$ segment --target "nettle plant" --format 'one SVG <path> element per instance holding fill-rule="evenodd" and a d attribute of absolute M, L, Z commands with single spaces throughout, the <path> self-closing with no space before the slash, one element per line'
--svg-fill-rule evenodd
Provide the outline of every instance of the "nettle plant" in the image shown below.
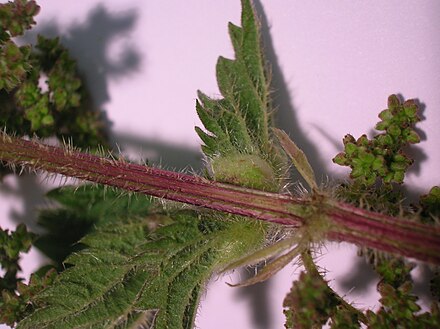
<path fill-rule="evenodd" d="M 332 186 L 319 186 L 305 155 L 284 132 L 273 127 L 268 66 L 261 47 L 259 25 L 250 0 L 242 0 L 242 27 L 229 24 L 229 32 L 235 52 L 235 59 L 218 58 L 217 79 L 223 99 L 213 99 L 199 91 L 196 109 L 205 129 L 196 127 L 207 160 L 205 173 L 199 177 L 127 162 L 110 151 L 82 153 L 71 146 L 53 147 L 27 136 L 73 138 L 75 145 L 95 150 L 106 142 L 98 116 L 83 107 L 87 96 L 78 77 L 74 62 L 56 39 L 39 38 L 36 46 L 17 46 L 13 38 L 30 28 L 39 9 L 34 1 L 17 0 L 0 5 L 0 125 L 7 128 L 0 136 L 0 160 L 9 166 L 2 171 L 23 167 L 77 178 L 94 183 L 56 189 L 48 193 L 47 197 L 58 202 L 60 207 L 41 210 L 38 223 L 48 232 L 38 237 L 21 225 L 13 232 L 0 230 L 0 260 L 5 274 L 1 279 L 0 319 L 2 323 L 23 328 L 193 328 L 201 293 L 210 277 L 242 267 L 260 265 L 259 273 L 235 286 L 251 285 L 267 279 L 292 262 L 303 265 L 304 269 L 284 299 L 285 328 L 318 328 L 326 324 L 333 328 L 439 328 L 440 266 L 440 187 L 433 187 L 428 195 L 421 196 L 419 205 L 405 205 L 398 185 L 403 183 L 406 171 L 413 161 L 402 151 L 409 144 L 420 142 L 413 125 L 419 121 L 417 103 L 411 99 L 403 102 L 395 95 L 389 96 L 387 108 L 379 114 L 378 133 L 370 139 L 365 134 L 358 138 L 348 135 L 343 138 L 344 150 L 332 161 L 351 168 L 350 181 Z M 378 285 L 381 307 L 374 311 L 357 309 L 330 288 L 323 272 L 315 263 L 315 254 L 325 241 L 342 241 L 356 243 L 381 278 Z M 411 271 L 415 265 L 406 258 L 429 264 L 434 273 L 431 285 L 433 300 L 430 312 L 422 312 L 412 291 Z M 28 251 L 32 243 L 54 261 L 32 275 L 28 284 L 17 278 L 19 254 Z M 289 189 L 289 172 L 292 167 L 303 177 L 305 188 Z M 42 75 L 46 78 L 44 91 L 40 86 Z"/>

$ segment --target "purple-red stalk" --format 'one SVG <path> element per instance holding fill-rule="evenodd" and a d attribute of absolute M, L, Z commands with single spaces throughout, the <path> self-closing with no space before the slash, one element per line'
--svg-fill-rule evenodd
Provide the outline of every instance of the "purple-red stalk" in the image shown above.
<path fill-rule="evenodd" d="M 38 142 L 25 140 L 2 134 L 0 138 L 0 160 L 14 164 L 116 187 L 131 191 L 229 213 L 294 227 L 306 226 L 308 221 L 314 219 L 303 217 L 293 210 L 295 206 L 305 206 L 314 204 L 310 199 L 295 197 L 289 195 L 272 193 L 210 181 L 201 177 L 168 171 L 106 158 L 61 148 L 45 145 Z M 440 228 L 384 215 L 363 209 L 344 203 L 323 199 L 319 208 L 330 221 L 326 237 L 330 240 L 351 242 L 363 246 L 418 259 L 440 265 Z"/>

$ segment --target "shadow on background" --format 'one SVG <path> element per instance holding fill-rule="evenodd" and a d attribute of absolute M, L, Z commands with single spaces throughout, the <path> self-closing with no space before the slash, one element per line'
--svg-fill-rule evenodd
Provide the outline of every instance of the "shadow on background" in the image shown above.
<path fill-rule="evenodd" d="M 237 288 L 236 297 L 238 299 L 247 299 L 249 307 L 252 312 L 251 317 L 255 329 L 267 329 L 272 328 L 272 324 L 274 316 L 271 311 L 274 307 L 270 304 L 270 300 L 268 293 L 271 288 L 271 281 L 270 279 L 263 282 L 255 284 L 250 286 Z M 241 283 L 256 275 L 254 268 L 249 268 L 241 270 L 240 281 Z M 263 267 L 261 265 L 256 267 L 256 272 Z"/>
<path fill-rule="evenodd" d="M 86 97 L 84 106 L 90 107 L 90 110 L 101 113 L 112 146 L 120 145 L 132 149 L 144 149 L 153 150 L 155 155 L 169 167 L 178 170 L 182 170 L 188 167 L 199 168 L 201 155 L 193 150 L 180 148 L 153 141 L 147 141 L 129 134 L 112 135 L 111 127 L 112 123 L 107 119 L 106 114 L 102 111 L 110 100 L 109 89 L 109 80 L 126 77 L 136 73 L 141 69 L 145 71 L 145 64 L 141 61 L 145 54 L 140 54 L 135 45 L 130 42 L 130 33 L 135 28 L 138 17 L 136 9 L 132 9 L 117 13 L 111 13 L 104 5 L 100 4 L 89 12 L 86 21 L 81 24 L 76 23 L 62 30 L 55 20 L 40 24 L 30 31 L 21 39 L 23 43 L 35 43 L 38 35 L 42 35 L 49 38 L 60 37 L 61 44 L 69 50 L 71 57 L 76 60 L 79 74 L 83 79 L 83 85 L 86 90 Z M 23 209 L 19 211 L 11 211 L 10 216 L 16 223 L 24 223 L 36 232 L 41 232 L 36 223 L 37 214 L 34 210 L 47 205 L 44 195 L 48 189 L 37 176 L 25 174 L 17 180 L 17 185 L 4 183 L 0 185 L 0 192 L 4 195 L 19 197 L 22 201 Z M 111 44 L 124 37 L 123 51 L 119 52 L 116 59 L 108 57 Z"/>
<path fill-rule="evenodd" d="M 69 50 L 71 57 L 76 60 L 79 72 L 85 81 L 85 87 L 91 96 L 95 109 L 101 110 L 104 105 L 110 100 L 108 89 L 108 83 L 110 79 L 116 79 L 133 74 L 141 68 L 141 55 L 134 45 L 126 42 L 123 50 L 116 59 L 110 58 L 109 51 L 111 44 L 121 38 L 128 40 L 130 32 L 135 28 L 138 17 L 135 9 L 125 11 L 121 13 L 110 13 L 104 5 L 100 4 L 91 11 L 84 23 L 72 25 L 63 33 L 57 23 L 52 21 L 38 25 L 34 29 L 27 33 L 25 38 L 28 42 L 35 43 L 38 34 L 51 38 L 60 37 L 62 44 Z"/>
<path fill-rule="evenodd" d="M 319 183 L 323 183 L 329 173 L 325 172 L 325 164 L 320 156 L 316 145 L 307 139 L 301 126 L 296 117 L 296 111 L 292 97 L 277 58 L 270 33 L 270 24 L 267 20 L 263 6 L 259 0 L 254 0 L 255 8 L 261 22 L 261 30 L 266 58 L 271 68 L 272 77 L 271 84 L 273 92 L 273 106 L 276 110 L 275 122 L 277 126 L 287 132 L 292 139 L 305 153 L 314 171 Z M 240 298 L 247 297 L 253 310 L 253 318 L 255 327 L 261 329 L 270 329 L 270 321 L 265 320 L 272 318 L 270 307 L 267 303 L 271 282 L 269 280 L 263 284 L 242 288 L 238 294 Z M 357 256 L 351 260 L 344 260 L 354 262 L 350 274 L 341 280 L 340 284 L 346 291 L 354 287 L 356 294 L 364 293 L 377 277 L 370 265 L 366 263 L 365 259 Z M 426 155 L 421 148 L 413 145 L 408 150 L 407 154 L 415 160 L 415 165 L 410 168 L 409 173 L 417 174 L 423 161 L 426 159 Z M 430 294 L 426 287 L 426 283 L 429 279 L 428 271 L 423 267 L 421 271 L 421 277 L 415 280 L 415 290 L 423 298 L 429 299 Z M 326 134 L 323 130 L 315 126 L 337 149 L 342 149 L 342 136 L 335 138 Z M 422 191 L 404 190 L 410 202 L 416 202 Z M 421 118 L 425 107 L 423 103 L 419 103 Z M 423 141 L 427 138 L 421 130 L 417 130 Z M 293 181 L 298 180 L 298 174 L 293 174 Z M 330 180 L 340 179 L 340 177 L 330 177 Z M 243 275 L 247 275 L 246 271 Z"/>
<path fill-rule="evenodd" d="M 276 109 L 275 118 L 275 125 L 288 133 L 292 140 L 305 152 L 318 180 L 319 180 L 327 174 L 323 171 L 325 167 L 322 159 L 319 154 L 317 147 L 305 137 L 304 131 L 296 116 L 296 109 L 294 105 L 292 97 L 283 73 L 278 62 L 278 57 L 276 53 L 270 33 L 270 23 L 268 22 L 261 1 L 254 1 L 257 14 L 261 22 L 261 33 L 263 41 L 266 59 L 270 66 L 271 70 L 271 87 L 273 94 L 272 106 Z"/>
<path fill-rule="evenodd" d="M 111 14 L 104 6 L 100 5 L 91 11 L 83 25 L 72 25 L 63 36 L 56 22 L 42 23 L 29 32 L 20 40 L 26 43 L 35 43 L 38 34 L 48 37 L 60 37 L 62 45 L 69 49 L 71 56 L 77 61 L 79 74 L 84 78 L 84 86 L 86 90 L 86 95 L 91 95 L 86 101 L 86 106 L 92 107 L 90 110 L 100 112 L 105 103 L 109 101 L 108 88 L 108 79 L 115 78 L 130 74 L 140 66 L 140 57 L 134 48 L 127 48 L 118 62 L 113 62 L 108 59 L 106 52 L 110 44 L 116 37 L 127 34 L 134 28 L 137 17 L 135 11 L 130 11 L 123 14 Z M 39 232 L 36 222 L 36 209 L 45 205 L 44 195 L 48 188 L 40 183 L 40 179 L 34 175 L 25 175 L 17 179 L 17 186 L 2 184 L 0 188 L 1 194 L 13 195 L 21 198 L 23 205 L 22 212 L 12 211 L 11 218 L 18 223 L 25 223 L 34 231 Z M 110 123 L 103 114 L 107 132 L 110 128 Z"/>
<path fill-rule="evenodd" d="M 200 173 L 202 166 L 202 153 L 194 150 L 193 148 L 178 147 L 172 143 L 168 144 L 161 141 L 150 140 L 146 140 L 135 135 L 128 133 L 117 132 L 113 134 L 113 138 L 122 149 L 127 149 L 134 150 L 136 155 L 141 155 L 144 159 L 136 159 L 137 161 L 141 160 L 142 161 L 146 160 L 150 163 L 168 170 L 179 171 L 193 171 Z"/>
<path fill-rule="evenodd" d="M 351 295 L 360 297 L 368 292 L 371 287 L 378 278 L 378 275 L 374 271 L 370 264 L 369 265 L 364 257 L 355 256 L 351 261 L 351 267 L 346 276 L 338 280 L 338 282 L 343 291 L 351 291 Z"/>

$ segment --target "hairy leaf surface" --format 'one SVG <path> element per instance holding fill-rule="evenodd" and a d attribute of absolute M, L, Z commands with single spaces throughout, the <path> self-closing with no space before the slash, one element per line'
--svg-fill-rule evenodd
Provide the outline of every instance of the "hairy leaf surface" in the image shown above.
<path fill-rule="evenodd" d="M 129 195 L 113 189 L 108 189 L 102 186 L 84 185 L 80 187 L 64 187 L 52 190 L 45 196 L 50 200 L 57 202 L 60 207 L 42 210 L 39 215 L 38 224 L 46 229 L 46 233 L 38 238 L 34 245 L 42 251 L 50 258 L 55 261 L 61 270 L 64 259 L 73 251 L 78 250 L 79 246 L 75 245 L 82 237 L 102 223 L 118 220 L 122 218 L 144 217 L 149 214 L 152 203 L 152 198 L 141 195 Z"/>
<path fill-rule="evenodd" d="M 242 7 L 241 28 L 229 22 L 229 33 L 235 53 L 235 59 L 230 59 L 219 57 L 216 68 L 217 82 L 223 98 L 219 99 L 213 99 L 199 91 L 196 106 L 197 113 L 206 130 L 196 127 L 196 131 L 204 143 L 202 150 L 209 159 L 208 170 L 210 177 L 218 181 L 258 189 L 275 192 L 279 191 L 282 185 L 282 180 L 286 178 L 285 167 L 285 160 L 280 154 L 280 150 L 273 144 L 270 130 L 272 111 L 270 100 L 269 79 L 265 60 L 262 49 L 259 23 L 250 0 L 241 0 Z"/>
<path fill-rule="evenodd" d="M 55 284 L 42 292 L 34 301 L 37 309 L 32 315 L 21 322 L 17 328 L 141 328 L 192 328 L 198 301 L 200 294 L 213 271 L 219 270 L 232 260 L 261 246 L 264 234 L 260 224 L 241 219 L 233 219 L 222 221 L 198 215 L 191 211 L 181 211 L 169 216 L 170 224 L 149 232 L 148 218 L 122 218 L 116 223 L 111 221 L 101 224 L 95 231 L 80 241 L 89 247 L 67 258 L 65 262 L 74 265 L 61 274 Z"/>
<path fill-rule="evenodd" d="M 242 0 L 242 15 L 241 20 L 242 28 L 230 23 L 229 32 L 235 53 L 235 60 L 219 57 L 217 64 L 217 80 L 223 99 L 212 99 L 200 92 L 197 104 L 197 112 L 202 122 L 209 133 L 204 132 L 199 128 L 195 129 L 205 144 L 202 149 L 208 157 L 227 155 L 232 151 L 240 153 L 269 155 L 270 151 L 269 134 L 269 111 L 270 113 L 268 79 L 260 40 L 259 25 L 249 0 Z"/>

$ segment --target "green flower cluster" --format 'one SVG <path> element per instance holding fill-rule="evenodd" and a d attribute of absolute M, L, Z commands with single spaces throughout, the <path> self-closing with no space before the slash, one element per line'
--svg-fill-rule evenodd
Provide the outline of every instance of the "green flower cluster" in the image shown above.
<path fill-rule="evenodd" d="M 38 14 L 40 8 L 35 1 L 21 0 L 14 0 L 13 2 L 9 2 L 5 4 L 0 4 L 0 40 L 4 41 L 16 36 L 22 35 L 24 31 L 28 29 L 35 24 L 33 17 Z"/>
<path fill-rule="evenodd" d="M 5 290 L 1 291 L 0 308 L 0 323 L 4 323 L 10 326 L 12 326 L 31 312 L 33 308 L 31 302 L 31 298 L 48 286 L 51 285 L 57 276 L 56 270 L 52 269 L 45 271 L 45 268 L 39 272 L 32 274 L 28 285 L 18 281 L 17 288 L 17 293 Z"/>
<path fill-rule="evenodd" d="M 16 89 L 15 98 L 15 105 L 24 112 L 24 118 L 30 122 L 30 130 L 41 136 L 49 136 L 57 133 L 57 121 L 59 126 L 61 121 L 60 117 L 66 116 L 68 112 L 77 113 L 76 109 L 81 105 L 81 82 L 77 75 L 75 62 L 70 58 L 66 49 L 60 45 L 59 38 L 49 39 L 39 36 L 36 47 L 40 52 L 32 54 L 31 61 L 31 68 L 27 75 L 27 79 Z M 42 73 L 47 75 L 47 82 L 48 90 L 43 92 L 39 85 Z M 89 129 L 92 131 L 97 128 L 90 121 Z M 95 121 L 97 118 L 89 118 Z"/>
<path fill-rule="evenodd" d="M 80 107 L 81 97 L 79 90 L 81 86 L 81 81 L 77 75 L 75 61 L 71 59 L 66 49 L 60 45 L 59 38 L 49 39 L 39 36 L 37 45 L 37 49 L 40 50 L 40 57 L 39 57 L 42 68 L 48 75 L 48 86 L 51 91 L 51 99 L 57 111 L 61 111 L 67 108 L 76 107 Z"/>
<path fill-rule="evenodd" d="M 413 329 L 428 328 L 440 328 L 440 314 L 437 301 L 432 304 L 431 313 L 420 313 L 421 308 L 417 303 L 418 298 L 412 292 L 413 285 L 410 273 L 414 266 L 406 263 L 402 259 L 394 258 L 387 259 L 379 259 L 375 268 L 382 279 L 378 284 L 377 289 L 381 295 L 380 301 L 383 306 L 375 313 L 368 310 L 366 314 L 368 319 L 369 328 L 376 329 L 398 328 L 404 323 L 406 328 Z"/>
<path fill-rule="evenodd" d="M 4 89 L 7 91 L 11 91 L 16 87 L 26 78 L 26 74 L 30 69 L 31 67 L 28 61 L 30 54 L 30 47 L 25 46 L 19 47 L 11 41 L 7 41 L 3 44 L 0 44 L 0 90 Z"/>
<path fill-rule="evenodd" d="M 365 134 L 356 140 L 350 133 L 343 138 L 344 148 L 344 152 L 339 153 L 333 160 L 337 164 L 351 167 L 352 171 L 350 177 L 359 182 L 368 186 L 374 184 L 379 177 L 384 183 L 402 183 L 407 169 L 412 163 L 412 159 L 410 159 L 403 153 L 402 149 L 405 145 L 418 143 L 420 138 L 413 128 L 415 123 L 421 120 L 417 115 L 418 107 L 414 100 L 408 100 L 402 104 L 396 95 L 391 95 L 388 99 L 388 109 L 386 109 L 379 114 L 380 122 L 376 125 L 376 129 L 385 132 L 375 136 L 370 141 Z"/>
<path fill-rule="evenodd" d="M 338 303 L 336 297 L 330 290 L 327 284 L 318 277 L 302 272 L 299 277 L 298 281 L 294 282 L 291 290 L 286 297 L 283 304 L 285 308 L 284 313 L 286 316 L 286 322 L 285 326 L 287 329 L 292 328 L 312 328 L 324 325 L 329 319 Z"/>
<path fill-rule="evenodd" d="M 19 281 L 16 277 L 17 272 L 20 270 L 18 263 L 20 252 L 27 252 L 30 248 L 35 237 L 33 233 L 28 232 L 26 227 L 23 223 L 17 226 L 16 231 L 11 233 L 7 230 L 0 229 L 0 263 L 1 267 L 5 272 L 4 276 L 0 278 L 0 291 L 4 289 L 9 290 L 14 290 L 18 281 Z"/>
<path fill-rule="evenodd" d="M 35 1 L 19 0 L 12 1 L 5 4 L 0 4 L 0 88 L 9 91 L 18 86 L 26 77 L 27 72 L 30 70 L 29 58 L 31 53 L 31 48 L 27 46 L 18 47 L 10 38 L 21 35 L 35 23 L 33 17 L 38 13 L 40 8 Z"/>
<path fill-rule="evenodd" d="M 72 138 L 76 146 L 94 148 L 98 146 L 107 144 L 102 122 L 99 114 L 91 108 L 86 91 L 83 87 L 77 71 L 76 62 L 70 58 L 68 51 L 60 43 L 59 38 L 49 39 L 39 35 L 35 48 L 29 45 L 19 46 L 14 42 L 14 37 L 21 35 L 35 23 L 34 17 L 39 11 L 39 7 L 35 1 L 23 0 L 16 0 L 0 5 L 0 128 L 6 128 L 20 136 L 33 135 L 44 137 Z M 0 169 L 6 173 L 7 169 Z"/>
<path fill-rule="evenodd" d="M 318 275 L 302 272 L 299 277 L 298 281 L 294 282 L 291 290 L 286 297 L 283 304 L 286 319 L 285 328 L 287 329 L 320 328 L 330 320 L 330 327 L 333 329 L 356 329 L 360 328 L 358 316 L 358 313 L 348 306 L 342 304 L 341 300 L 329 287 L 326 281 Z"/>

